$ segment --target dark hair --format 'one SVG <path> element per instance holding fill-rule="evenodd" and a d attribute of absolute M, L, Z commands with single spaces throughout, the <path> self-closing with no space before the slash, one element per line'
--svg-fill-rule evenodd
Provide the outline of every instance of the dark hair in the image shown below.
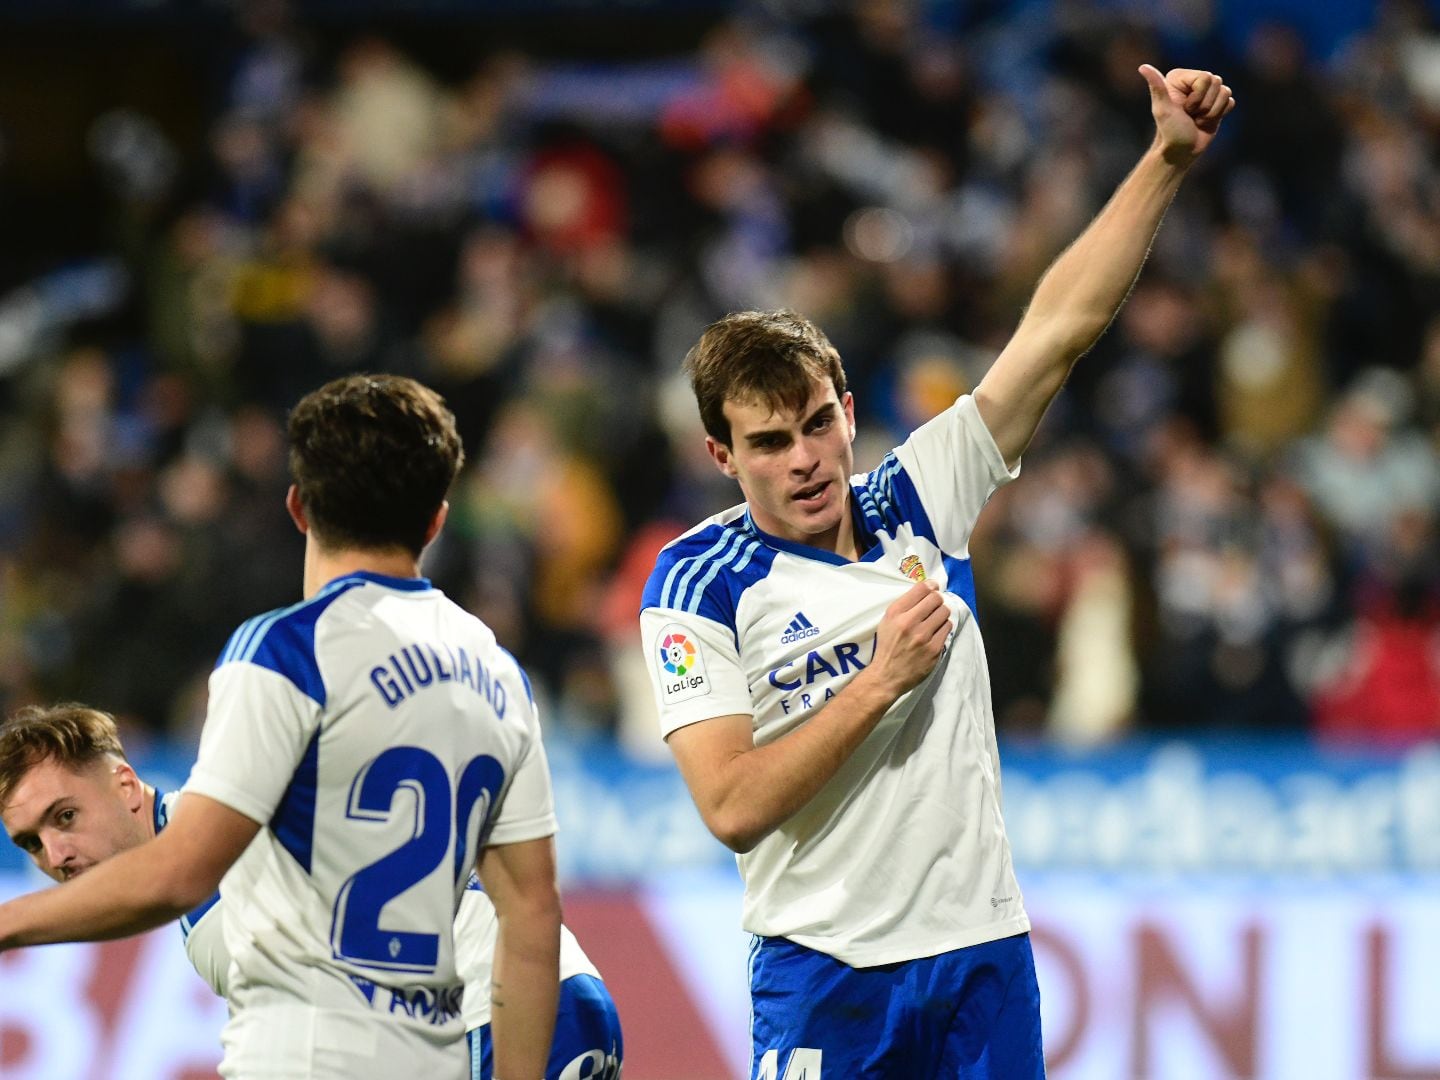
<path fill-rule="evenodd" d="M 453 416 L 438 394 L 410 378 L 391 375 L 354 375 L 335 380 L 304 397 L 290 414 L 288 429 L 290 470 L 307 518 L 318 541 L 328 550 L 405 548 L 418 557 L 425 544 L 427 528 L 443 501 L 465 457 Z"/>
<path fill-rule="evenodd" d="M 52 706 L 31 706 L 23 708 L 0 724 L 0 805 L 5 805 L 13 791 L 31 768 L 50 759 L 72 770 L 81 769 L 109 754 L 126 759 L 116 724 L 111 714 L 76 703 L 63 703 Z"/>
<path fill-rule="evenodd" d="M 728 447 L 731 441 L 730 425 L 724 414 L 724 402 L 757 402 L 799 413 L 810 399 L 814 379 L 829 380 L 841 398 L 848 387 L 839 354 L 823 332 L 807 318 L 789 309 L 769 312 L 751 311 L 732 313 L 709 325 L 684 359 L 684 367 L 696 397 L 701 419 L 707 434 Z"/>

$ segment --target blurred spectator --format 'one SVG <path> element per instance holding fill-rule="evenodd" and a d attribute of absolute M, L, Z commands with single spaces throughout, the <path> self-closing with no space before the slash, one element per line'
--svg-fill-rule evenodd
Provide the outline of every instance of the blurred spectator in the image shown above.
<path fill-rule="evenodd" d="M 1432 515 L 1411 509 L 1394 516 L 1385 539 L 1385 550 L 1375 569 L 1363 575 L 1356 588 L 1356 616 L 1333 640 L 1315 691 L 1314 703 L 1317 731 L 1331 742 L 1401 747 L 1440 737 L 1440 561 Z"/>
<path fill-rule="evenodd" d="M 1433 514 L 1440 498 L 1440 466 L 1431 443 L 1405 426 L 1414 392 L 1399 374 L 1373 369 L 1357 379 L 1334 404 L 1323 434 L 1309 437 L 1297 445 L 1296 469 L 1298 478 L 1324 517 L 1338 530 L 1350 558 L 1366 563 L 1387 537 L 1399 515 L 1410 513 Z"/>
<path fill-rule="evenodd" d="M 347 370 L 405 370 L 436 384 L 454 407 L 470 459 L 428 570 L 500 631 L 562 723 L 616 731 L 634 748 L 653 739 L 633 645 L 636 573 L 677 528 L 739 498 L 703 453 L 678 360 L 704 324 L 728 310 L 781 299 L 816 319 L 845 354 L 865 432 L 856 463 L 872 467 L 890 441 L 976 384 L 1018 317 L 1037 273 L 1090 215 L 1145 136 L 1140 59 L 1201 61 L 1229 75 L 1240 102 L 1230 133 L 1177 203 L 1125 311 L 1056 404 L 1025 461 L 1025 482 L 1000 492 L 971 542 L 1000 730 L 1085 745 L 1141 731 L 1313 728 L 1326 737 L 1392 744 L 1440 737 L 1440 466 L 1440 84 L 1434 19 L 1419 2 L 1383 4 L 1372 29 L 1326 53 L 1294 27 L 1248 12 L 1232 61 L 1217 4 L 1056 4 L 1049 20 L 1023 4 L 775 4 L 715 18 L 683 51 L 582 65 L 556 60 L 537 44 L 459 61 L 438 26 L 329 42 L 281 0 L 243 3 L 201 104 L 204 160 L 186 160 L 172 130 L 137 107 L 99 110 L 87 163 L 103 179 L 105 231 L 84 268 L 40 275 L 0 301 L 0 707 L 42 697 L 93 697 L 142 727 L 189 732 L 213 657 L 240 616 L 296 598 L 294 531 L 284 514 L 283 410 L 313 385 Z"/>

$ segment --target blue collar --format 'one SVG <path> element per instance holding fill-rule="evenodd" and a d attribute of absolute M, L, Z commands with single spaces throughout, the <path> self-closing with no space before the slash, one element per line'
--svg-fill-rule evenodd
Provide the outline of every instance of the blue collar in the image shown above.
<path fill-rule="evenodd" d="M 152 809 L 152 818 L 155 836 L 159 834 L 168 823 L 168 815 L 165 810 L 164 805 L 165 794 L 155 787 Z"/>
<path fill-rule="evenodd" d="M 354 580 L 370 582 L 401 591 L 416 592 L 426 591 L 432 588 L 430 580 L 424 577 L 413 578 L 407 577 L 396 577 L 363 570 L 358 570 L 341 576 L 326 584 L 323 588 L 327 589 L 340 582 Z"/>

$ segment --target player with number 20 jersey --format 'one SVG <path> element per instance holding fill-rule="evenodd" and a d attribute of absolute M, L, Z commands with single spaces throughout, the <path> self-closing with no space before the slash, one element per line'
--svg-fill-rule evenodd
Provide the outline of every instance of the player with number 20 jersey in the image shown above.
<path fill-rule="evenodd" d="M 286 427 L 292 483 L 284 504 L 305 541 L 301 603 L 247 621 L 231 637 L 213 675 L 197 764 L 166 828 L 53 888 L 0 904 L 0 950 L 61 941 L 95 940 L 137 933 L 198 909 L 222 884 L 225 980 L 232 1016 L 223 1034 L 222 1076 L 247 1080 L 379 1080 L 408 1075 L 462 1080 L 468 1070 L 452 926 L 470 872 L 478 873 L 497 912 L 495 971 L 491 1026 L 497 1074 L 539 1077 L 549 1056 L 558 992 L 560 913 L 549 779 L 528 682 L 485 625 L 444 598 L 420 573 L 420 559 L 448 518 L 447 492 L 465 457 L 453 416 L 435 392 L 400 375 L 355 375 L 334 380 L 297 402 Z"/>
<path fill-rule="evenodd" d="M 482 842 L 502 844 L 552 835 L 556 827 L 535 710 L 524 675 L 483 624 L 444 597 L 425 580 L 356 573 L 333 580 L 303 604 L 253 619 L 237 630 L 212 676 L 210 708 L 197 762 L 186 787 L 268 823 L 225 878 L 224 892 L 247 896 L 249 903 L 225 905 L 224 935 L 232 960 L 228 992 L 235 1016 L 224 1035 L 227 1069 L 244 1076 L 250 1067 L 328 1057 L 373 1063 L 379 1054 L 394 1061 L 393 1075 L 420 1070 L 430 1056 L 464 1068 L 461 988 L 449 926 Z"/>

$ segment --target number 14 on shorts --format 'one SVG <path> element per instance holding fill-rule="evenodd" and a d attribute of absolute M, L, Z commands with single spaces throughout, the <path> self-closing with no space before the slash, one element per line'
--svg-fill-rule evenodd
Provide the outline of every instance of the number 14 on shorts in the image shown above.
<path fill-rule="evenodd" d="M 788 1054 L 783 1074 L 778 1073 L 780 1050 L 770 1049 L 762 1056 L 756 1080 L 821 1080 L 822 1050 L 810 1048 L 796 1048 Z"/>

